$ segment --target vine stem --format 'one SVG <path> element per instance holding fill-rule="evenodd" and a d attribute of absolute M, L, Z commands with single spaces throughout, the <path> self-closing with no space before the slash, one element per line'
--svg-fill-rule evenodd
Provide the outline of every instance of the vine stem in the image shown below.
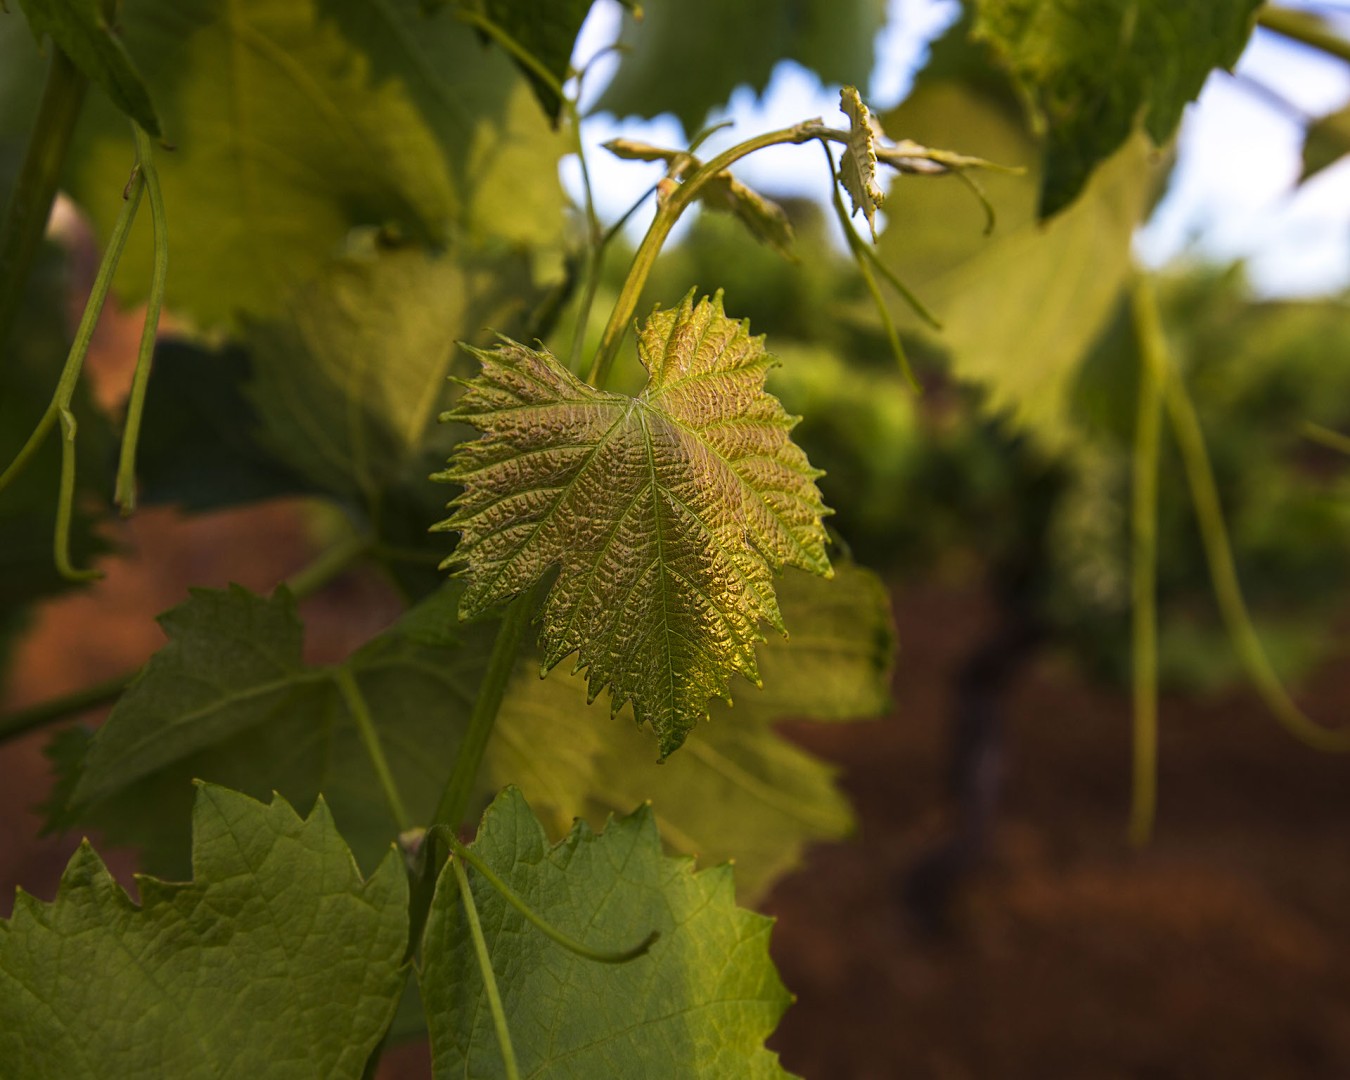
<path fill-rule="evenodd" d="M 1350 41 L 1330 31 L 1322 20 L 1309 13 L 1268 5 L 1264 5 L 1257 14 L 1257 24 L 1286 38 L 1317 49 L 1342 60 L 1350 62 Z"/>
<path fill-rule="evenodd" d="M 0 491 L 4 490 L 32 459 L 53 427 L 60 421 L 62 435 L 61 448 L 62 458 L 53 552 L 56 569 L 65 579 L 78 582 L 100 577 L 100 572 L 93 570 L 76 570 L 70 563 L 69 544 L 76 472 L 75 447 L 77 424 L 70 406 L 74 391 L 99 318 L 127 240 L 144 188 L 144 177 L 139 167 L 134 167 L 124 198 L 124 202 L 98 270 L 77 331 L 52 399 L 22 449 L 0 477 Z"/>
<path fill-rule="evenodd" d="M 5 342 L 24 295 L 24 288 L 46 227 L 59 182 L 59 178 L 87 88 L 87 81 L 61 49 L 53 45 L 40 105 L 0 229 L 0 346 Z"/>
<path fill-rule="evenodd" d="M 505 608 L 483 679 L 476 696 L 465 735 L 455 758 L 454 766 L 440 797 L 431 824 L 457 828 L 466 811 L 526 627 L 532 614 L 536 589 L 518 596 Z"/>
<path fill-rule="evenodd" d="M 1162 374 L 1163 399 L 1190 489 L 1215 596 L 1235 649 L 1257 691 L 1278 722 L 1298 741 L 1323 752 L 1350 752 L 1350 728 L 1327 728 L 1310 719 L 1294 702 L 1280 680 L 1255 629 L 1242 592 L 1201 424 L 1182 380 L 1170 365 Z"/>
<path fill-rule="evenodd" d="M 1132 314 L 1139 350 L 1137 411 L 1132 471 L 1131 544 L 1131 573 L 1133 758 L 1131 807 L 1128 833 L 1131 844 L 1143 847 L 1151 838 L 1156 817 L 1158 758 L 1157 616 L 1156 611 L 1157 519 L 1162 390 L 1167 354 L 1154 284 L 1146 274 L 1137 275 L 1131 293 Z"/>
<path fill-rule="evenodd" d="M 505 1014 L 487 946 L 467 876 L 459 860 L 451 859 L 451 865 L 456 878 L 474 946 L 476 957 L 484 983 L 497 1040 L 502 1053 L 505 1072 L 508 1080 L 519 1080 L 519 1070 Z"/>
<path fill-rule="evenodd" d="M 817 138 L 846 141 L 846 133 L 824 128 L 815 120 L 755 136 L 730 148 L 703 165 L 677 186 L 659 207 L 635 255 L 628 274 L 605 329 L 586 381 L 600 387 L 607 379 L 622 341 L 634 316 L 642 292 L 661 249 L 675 223 L 707 184 L 739 159 L 770 146 L 784 144 L 801 144 Z"/>
<path fill-rule="evenodd" d="M 450 832 L 441 827 L 442 836 L 455 857 L 471 865 L 503 899 L 543 934 L 572 953 L 595 962 L 607 964 L 623 964 L 646 954 L 660 936 L 659 931 L 653 931 L 637 945 L 627 950 L 615 951 L 598 950 L 584 944 L 559 930 L 537 913 L 496 874 L 486 862 Z"/>
<path fill-rule="evenodd" d="M 168 256 L 167 220 L 150 138 L 139 126 L 132 124 L 137 154 L 137 164 L 149 197 L 153 232 L 153 264 L 151 281 L 133 381 L 126 414 L 115 487 L 114 499 L 124 517 L 133 513 L 136 503 L 136 452 L 167 278 Z"/>
<path fill-rule="evenodd" d="M 410 829 L 411 821 L 383 750 L 375 724 L 364 696 L 350 669 L 344 664 L 333 669 L 334 681 L 357 728 L 363 745 L 387 802 L 393 820 L 400 834 Z"/>

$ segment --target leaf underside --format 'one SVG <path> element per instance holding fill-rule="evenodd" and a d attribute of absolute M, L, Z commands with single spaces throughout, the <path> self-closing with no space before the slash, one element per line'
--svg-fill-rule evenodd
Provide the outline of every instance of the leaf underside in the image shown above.
<path fill-rule="evenodd" d="M 460 531 L 461 544 L 445 564 L 463 569 L 468 579 L 460 614 L 470 618 L 530 588 L 556 566 L 561 570 L 543 606 L 541 641 L 545 671 L 576 652 L 576 670 L 588 668 L 591 699 L 608 685 L 614 712 L 631 699 L 637 721 L 653 725 L 663 757 L 680 746 L 689 730 L 707 716 L 710 697 L 728 698 L 728 678 L 736 672 L 758 683 L 755 650 L 761 619 L 785 633 L 773 586 L 773 572 L 789 564 L 829 577 L 817 475 L 788 434 L 796 422 L 762 387 L 772 360 L 744 324 L 725 317 L 720 296 L 694 304 L 692 292 L 676 310 L 656 310 L 639 334 L 638 349 L 650 381 L 637 398 L 596 389 L 578 380 L 551 355 L 510 341 L 477 355 L 484 367 L 448 417 L 478 427 L 485 436 L 461 446 L 439 478 L 465 485 L 440 529 Z"/>

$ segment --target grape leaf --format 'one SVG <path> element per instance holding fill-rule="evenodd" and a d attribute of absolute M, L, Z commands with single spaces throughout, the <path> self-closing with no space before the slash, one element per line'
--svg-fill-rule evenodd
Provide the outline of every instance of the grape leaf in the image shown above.
<path fill-rule="evenodd" d="M 302 659 L 303 632 L 292 598 L 283 590 L 267 600 L 234 586 L 229 591 L 194 590 L 190 600 L 160 617 L 170 641 L 155 655 L 91 741 L 78 733 L 54 747 L 69 797 L 51 808 L 49 827 L 97 826 L 110 841 L 140 845 L 146 865 L 161 873 L 182 873 L 187 850 L 186 823 L 193 777 L 229 784 L 261 797 L 275 789 L 299 805 L 323 793 L 349 844 L 366 867 L 382 854 L 396 831 L 357 729 L 334 683 L 334 669 L 307 666 Z M 428 820 L 450 768 L 490 645 L 475 628 L 454 621 L 459 589 L 452 584 L 345 661 L 365 699 L 404 802 L 415 820 Z M 440 626 L 435 638 L 426 633 L 428 622 Z"/>
<path fill-rule="evenodd" d="M 885 199 L 885 193 L 878 185 L 876 177 L 877 157 L 875 139 L 881 133 L 880 126 L 865 105 L 854 87 L 846 86 L 841 91 L 841 109 L 850 119 L 849 139 L 840 163 L 839 179 L 851 198 L 854 216 L 861 210 L 868 224 L 872 239 L 876 242 L 875 213 Z"/>
<path fill-rule="evenodd" d="M 140 74 L 105 15 L 106 3 L 97 0 L 20 0 L 33 34 L 40 39 L 43 34 L 48 34 L 86 78 L 103 89 L 117 108 L 155 137 L 161 134 L 160 124 L 148 91 Z"/>
<path fill-rule="evenodd" d="M 467 870 L 522 1076 L 576 1077 L 673 1075 L 692 1076 L 780 1077 L 787 1075 L 763 1044 L 791 999 L 767 955 L 770 919 L 735 907 L 730 866 L 693 873 L 690 859 L 664 857 L 650 808 L 610 822 L 599 836 L 580 822 L 566 839 L 552 848 L 519 792 L 510 788 L 499 796 L 483 819 L 472 848 L 515 893 L 553 925 L 595 949 L 618 950 L 634 946 L 654 930 L 661 934 L 649 953 L 625 964 L 600 964 L 567 951 L 535 930 L 472 869 Z M 447 868 L 438 883 L 427 928 L 419 981 L 427 1009 L 436 1077 L 505 1075 L 455 878 Z"/>
<path fill-rule="evenodd" d="M 545 670 L 576 651 L 576 670 L 587 666 L 592 698 L 609 686 L 613 712 L 632 699 L 636 719 L 656 730 L 664 758 L 707 713 L 709 697 L 726 697 L 733 672 L 758 682 L 754 651 L 761 619 L 786 632 L 774 597 L 772 572 L 788 564 L 829 576 L 820 498 L 806 457 L 789 439 L 794 422 L 762 388 L 771 359 L 745 325 L 725 317 L 720 296 L 694 304 L 692 292 L 676 310 L 656 310 L 639 334 L 638 352 L 650 378 L 639 398 L 597 390 L 574 377 L 550 354 L 507 341 L 492 352 L 474 351 L 484 366 L 448 417 L 474 425 L 486 434 L 460 446 L 440 478 L 465 484 L 450 518 L 435 528 L 460 531 L 462 540 L 446 565 L 464 568 L 468 579 L 461 610 L 471 617 L 529 588 L 558 565 L 562 569 L 543 606 L 541 640 Z"/>
<path fill-rule="evenodd" d="M 334 4 L 321 0 L 151 0 L 125 8 L 124 41 L 145 75 L 173 150 L 156 156 L 170 218 L 167 304 L 207 328 L 233 322 L 241 312 L 257 315 L 278 312 L 294 286 L 315 276 L 354 226 L 383 227 L 430 244 L 547 246 L 561 236 L 563 203 L 555 162 L 564 150 L 506 57 L 481 47 L 470 30 L 451 18 L 424 19 L 409 0 L 378 4 Z M 73 152 L 72 193 L 106 236 L 118 211 L 132 156 L 124 122 L 92 101 Z M 122 278 L 133 292 L 150 280 L 150 230 L 136 230 L 127 247 Z"/>
<path fill-rule="evenodd" d="M 139 908 L 122 891 L 86 840 L 71 859 L 54 902 L 45 905 L 20 890 L 11 920 L 0 922 L 0 1059 L 7 1075 L 36 1079 L 81 1076 L 175 1076 L 358 1077 L 393 1014 L 403 983 L 402 965 L 407 936 L 407 883 L 401 860 L 391 851 L 371 878 L 364 882 L 322 799 L 304 821 L 278 796 L 267 806 L 224 788 L 200 785 L 193 815 L 193 882 L 181 885 L 141 876 Z"/>
<path fill-rule="evenodd" d="M 649 734 L 619 721 L 606 726 L 587 709 L 585 680 L 557 669 L 543 681 L 522 662 L 503 702 L 485 764 L 496 788 L 514 782 L 554 835 L 561 835 L 579 815 L 598 828 L 610 813 L 649 800 L 664 840 L 670 849 L 715 863 L 735 859 L 738 896 L 750 903 L 797 862 L 806 843 L 841 839 L 854 823 L 848 802 L 834 783 L 834 769 L 775 733 L 772 724 L 779 719 L 849 720 L 880 715 L 887 710 L 894 645 L 888 600 L 883 585 L 869 571 L 844 563 L 830 582 L 798 571 L 787 571 L 777 592 L 791 637 L 771 640 L 758 650 L 764 690 L 743 694 L 733 709 L 715 702 L 710 723 L 702 726 L 680 753 L 657 766 Z M 537 749 L 545 740 L 554 751 L 542 756 Z"/>
<path fill-rule="evenodd" d="M 1304 182 L 1350 153 L 1350 105 L 1338 111 L 1317 119 L 1307 129 L 1302 154 L 1302 169 L 1299 182 Z"/>
<path fill-rule="evenodd" d="M 537 60 L 561 84 L 566 81 L 576 38 L 591 7 L 592 0 L 557 0 L 541 6 L 532 0 L 485 0 L 484 8 L 486 16 Z M 563 103 L 553 87 L 534 72 L 530 66 L 512 57 L 527 78 L 544 111 L 556 126 Z"/>
<path fill-rule="evenodd" d="M 776 64 L 792 59 L 815 71 L 826 83 L 865 85 L 871 74 L 875 37 L 886 20 L 885 0 L 810 0 L 786 5 L 775 0 L 643 0 L 641 21 L 626 14 L 620 40 L 626 47 L 617 74 L 596 105 L 597 111 L 650 117 L 673 111 L 690 136 L 702 126 L 710 111 L 726 103 L 737 86 L 748 84 L 757 94 L 766 90 Z"/>
<path fill-rule="evenodd" d="M 1046 130 L 1045 167 L 1037 212 L 1042 219 L 1062 211 L 1080 195 L 1093 171 L 1122 148 L 1139 122 L 1159 147 L 1172 137 L 1185 105 L 1197 96 L 1206 78 L 1216 66 L 1232 67 L 1247 42 L 1259 0 L 977 0 L 973 34 L 993 45 L 1020 86 L 1036 120 Z"/>
<path fill-rule="evenodd" d="M 889 222 L 880 242 L 880 256 L 940 317 L 944 326 L 931 340 L 949 353 L 955 374 L 987 389 L 986 408 L 1005 417 L 1017 431 L 1033 434 L 1043 449 L 1061 449 L 1077 434 L 1068 406 L 1081 361 L 1110 318 L 1131 266 L 1132 232 L 1145 213 L 1152 184 L 1145 139 L 1136 135 L 1093 178 L 1081 200 L 1044 225 L 1036 219 L 1037 146 L 996 88 L 978 89 L 963 80 L 923 77 L 909 99 L 883 119 L 888 130 L 930 144 L 953 130 L 962 132 L 962 146 L 991 160 L 1029 166 L 1025 176 L 991 172 L 981 181 L 998 217 L 994 236 L 985 237 L 982 208 L 961 185 L 939 179 L 911 185 L 887 204 Z M 892 305 L 897 320 L 925 334 L 904 304 Z"/>

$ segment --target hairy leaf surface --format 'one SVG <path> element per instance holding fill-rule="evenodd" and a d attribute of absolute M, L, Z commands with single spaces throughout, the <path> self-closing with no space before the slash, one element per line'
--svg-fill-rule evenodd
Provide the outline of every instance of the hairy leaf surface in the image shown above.
<path fill-rule="evenodd" d="M 877 238 L 874 214 L 884 201 L 886 195 L 877 182 L 877 155 L 875 142 L 877 135 L 881 133 L 880 126 L 862 101 L 856 88 L 848 86 L 841 90 L 841 108 L 850 120 L 849 140 L 841 160 L 839 178 L 849 195 L 855 216 L 861 210 L 869 227 L 873 241 Z"/>
<path fill-rule="evenodd" d="M 267 806 L 225 788 L 201 785 L 193 814 L 193 882 L 181 884 L 140 877 L 141 907 L 133 905 L 86 840 L 70 861 L 53 904 L 45 904 L 20 891 L 11 920 L 0 922 L 0 1065 L 6 1075 L 37 1080 L 92 1076 L 174 1076 L 358 1077 L 393 1013 L 403 982 L 401 969 L 407 934 L 407 880 L 401 861 L 391 851 L 371 878 L 363 881 L 322 800 L 304 821 L 278 796 Z"/>
<path fill-rule="evenodd" d="M 714 864 L 734 859 L 738 897 L 752 903 L 782 874 L 798 864 L 805 844 L 843 838 L 854 825 L 850 806 L 835 782 L 835 769 L 774 732 L 773 723 L 781 719 L 852 720 L 881 715 L 890 707 L 889 684 L 894 645 L 888 600 L 882 584 L 871 572 L 843 563 L 831 582 L 797 571 L 786 572 L 778 591 L 785 621 L 794 629 L 789 639 L 772 638 L 758 650 L 764 689 L 740 694 L 734 708 L 714 702 L 710 724 L 703 725 L 676 755 L 658 766 L 649 734 L 619 720 L 606 724 L 587 710 L 585 680 L 557 669 L 543 682 L 522 662 L 505 698 L 485 764 L 497 788 L 514 782 L 554 835 L 562 835 L 578 816 L 599 829 L 608 815 L 649 800 L 667 848 Z M 554 751 L 538 754 L 545 740 Z"/>
<path fill-rule="evenodd" d="M 461 446 L 440 478 L 464 484 L 451 517 L 437 527 L 461 532 L 460 546 L 446 563 L 468 571 L 462 611 L 471 617 L 510 598 L 561 567 L 543 607 L 541 641 L 546 671 L 573 652 L 588 671 L 592 698 L 608 685 L 614 712 L 631 699 L 638 723 L 651 723 L 668 755 L 706 714 L 709 697 L 728 697 L 728 678 L 736 672 L 758 683 L 755 650 L 761 619 L 785 633 L 773 586 L 773 572 L 788 564 L 829 576 L 816 472 L 788 436 L 794 421 L 762 387 L 771 359 L 745 325 L 724 316 L 720 296 L 694 304 L 692 292 L 676 310 L 654 312 L 639 335 L 638 351 L 650 380 L 638 398 L 597 390 L 574 377 L 551 354 L 508 341 L 491 352 L 475 351 L 484 367 L 449 417 L 481 428 L 485 437 Z"/>
<path fill-rule="evenodd" d="M 1020 85 L 1036 117 L 1046 130 L 1045 169 L 1039 200 L 1039 216 L 1048 217 L 1066 208 L 1082 191 L 1093 171 L 1122 147 L 1140 120 L 1155 145 L 1163 145 L 1177 128 L 1184 106 L 1196 97 L 1211 69 L 1235 64 L 1250 35 L 1259 0 L 977 0 L 974 33 L 993 44 Z"/>
<path fill-rule="evenodd" d="M 661 935 L 649 953 L 625 964 L 601 964 L 566 951 L 534 928 L 471 868 L 467 870 L 522 1076 L 569 1078 L 669 1075 L 769 1078 L 787 1076 L 764 1044 L 790 1000 L 768 956 L 769 919 L 736 907 L 730 866 L 692 872 L 692 859 L 663 856 L 652 811 L 645 807 L 610 823 L 599 836 L 582 822 L 553 848 L 519 792 L 510 788 L 497 799 L 484 818 L 472 848 L 516 894 L 553 925 L 592 948 L 616 951 L 634 946 L 654 930 Z M 427 1008 L 436 1077 L 491 1078 L 505 1075 L 455 878 L 448 868 L 440 877 L 424 942 L 424 963 L 419 979 Z"/>

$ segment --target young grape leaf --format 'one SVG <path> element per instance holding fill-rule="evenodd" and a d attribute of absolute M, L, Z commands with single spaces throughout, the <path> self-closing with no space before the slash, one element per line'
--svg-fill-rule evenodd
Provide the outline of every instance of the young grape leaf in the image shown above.
<path fill-rule="evenodd" d="M 791 1000 L 768 956 L 769 919 L 735 906 L 730 866 L 693 872 L 691 859 L 664 857 L 650 808 L 610 822 L 601 835 L 579 822 L 566 839 L 552 848 L 519 792 L 510 788 L 499 796 L 483 819 L 472 848 L 538 915 L 591 948 L 616 951 L 631 948 L 656 930 L 660 936 L 647 954 L 623 964 L 602 964 L 567 951 L 532 927 L 472 867 L 467 870 L 521 1075 L 566 1078 L 669 1075 L 763 1078 L 787 1076 L 763 1042 Z M 489 1078 L 505 1074 L 455 876 L 447 867 L 438 883 L 425 938 L 419 979 L 429 1021 L 435 1076 Z"/>
<path fill-rule="evenodd" d="M 224 788 L 200 785 L 193 814 L 193 881 L 181 884 L 139 877 L 140 907 L 133 905 L 86 840 L 70 860 L 54 902 L 47 905 L 20 891 L 11 920 L 0 922 L 0 1062 L 6 1075 L 36 1080 L 91 1076 L 174 1076 L 358 1077 L 392 1016 L 404 982 L 402 968 L 407 936 L 407 878 L 401 860 L 391 850 L 371 877 L 364 882 L 322 799 L 304 821 L 278 796 L 267 806 Z"/>
<path fill-rule="evenodd" d="M 274 790 L 300 805 L 322 793 L 362 865 L 373 865 L 396 832 L 359 733 L 329 669 L 307 666 L 302 659 L 303 629 L 285 590 L 266 600 L 235 586 L 225 593 L 195 589 L 190 600 L 160 618 L 170 642 L 156 654 L 91 741 L 78 732 L 54 747 L 68 797 L 52 807 L 51 827 L 96 826 L 110 841 L 141 846 L 146 865 L 161 873 L 182 873 L 188 849 L 186 829 L 194 777 L 229 784 L 260 797 Z M 366 702 L 408 812 L 419 822 L 429 819 L 452 762 L 491 643 L 475 626 L 460 626 L 454 619 L 459 591 L 455 583 L 344 661 Z M 433 640 L 425 631 L 429 621 L 441 627 Z"/>
<path fill-rule="evenodd" d="M 554 835 L 562 835 L 578 816 L 599 828 L 609 814 L 649 799 L 664 841 L 670 849 L 714 864 L 734 859 L 738 897 L 751 903 L 798 862 L 805 844 L 844 838 L 854 825 L 851 809 L 835 782 L 835 769 L 775 733 L 773 723 L 781 719 L 850 720 L 877 716 L 887 711 L 894 642 L 888 599 L 882 583 L 869 571 L 844 563 L 830 582 L 798 571 L 787 571 L 777 592 L 786 623 L 794 629 L 789 639 L 772 638 L 758 650 L 764 690 L 742 693 L 733 709 L 714 702 L 711 723 L 702 726 L 680 752 L 661 765 L 654 763 L 649 733 L 620 722 L 605 726 L 587 710 L 584 679 L 557 669 L 543 682 L 522 662 L 505 698 L 484 765 L 496 788 L 514 782 Z M 545 739 L 563 758 L 536 752 Z"/>
<path fill-rule="evenodd" d="M 728 170 L 722 170 L 703 187 L 698 200 L 709 208 L 736 217 L 756 239 L 772 248 L 790 261 L 796 261 L 793 252 L 794 229 L 784 209 L 777 203 L 765 197 L 739 180 Z M 701 166 L 699 159 L 684 151 L 661 148 L 635 140 L 616 138 L 602 145 L 621 160 L 664 161 L 670 168 L 670 175 L 683 177 Z"/>
<path fill-rule="evenodd" d="M 1140 121 L 1155 145 L 1163 145 L 1174 133 L 1185 105 L 1197 96 L 1213 68 L 1235 64 L 1251 33 L 1254 13 L 1262 0 L 977 0 L 973 34 L 993 45 L 1021 87 L 1037 121 L 1046 130 L 1045 166 L 1038 211 L 1042 219 L 1062 211 L 1080 195 L 1094 169 L 1122 148 Z"/>
<path fill-rule="evenodd" d="M 144 81 L 113 27 L 109 25 L 105 13 L 108 5 L 100 0 L 19 0 L 35 38 L 48 34 L 86 78 L 103 89 L 116 107 L 151 135 L 161 135 L 159 120 Z"/>
<path fill-rule="evenodd" d="M 748 84 L 757 94 L 766 90 L 776 64 L 791 59 L 816 72 L 825 83 L 866 85 L 872 71 L 875 37 L 886 21 L 886 0 L 805 0 L 787 5 L 776 0 L 643 0 L 641 21 L 626 15 L 620 41 L 626 46 L 618 71 L 598 103 L 596 110 L 653 117 L 673 111 L 690 136 L 703 125 L 710 111 L 726 103 L 737 86 Z"/>
<path fill-rule="evenodd" d="M 850 120 L 849 139 L 840 164 L 839 179 L 850 197 L 855 216 L 861 210 L 868 224 L 874 243 L 877 238 L 875 223 L 875 212 L 885 200 L 885 194 L 876 181 L 877 156 L 875 140 L 883 134 L 878 123 L 862 101 L 855 87 L 847 86 L 840 91 L 841 108 Z"/>
<path fill-rule="evenodd" d="M 1302 154 L 1302 171 L 1298 182 L 1303 183 L 1319 172 L 1335 163 L 1350 152 L 1350 106 L 1315 120 L 1307 129 Z"/>
<path fill-rule="evenodd" d="M 708 712 L 708 698 L 728 696 L 728 679 L 734 672 L 758 682 L 755 654 L 761 620 L 786 633 L 773 590 L 773 572 L 789 564 L 829 577 L 817 475 L 788 435 L 795 422 L 762 387 L 772 360 L 744 323 L 726 318 L 719 295 L 694 304 L 692 292 L 677 309 L 655 311 L 639 334 L 638 351 L 650 379 L 638 398 L 596 389 L 578 380 L 550 354 L 507 341 L 491 352 L 475 351 L 484 366 L 448 417 L 471 424 L 486 434 L 461 445 L 440 478 L 464 484 L 451 517 L 435 528 L 460 531 L 462 541 L 446 563 L 468 573 L 462 612 L 471 617 L 531 587 L 555 567 L 562 568 L 543 605 L 541 640 L 545 670 L 577 652 L 576 670 L 587 667 L 592 698 L 608 685 L 614 712 L 630 699 L 638 722 L 653 726 L 664 758 Z"/>

